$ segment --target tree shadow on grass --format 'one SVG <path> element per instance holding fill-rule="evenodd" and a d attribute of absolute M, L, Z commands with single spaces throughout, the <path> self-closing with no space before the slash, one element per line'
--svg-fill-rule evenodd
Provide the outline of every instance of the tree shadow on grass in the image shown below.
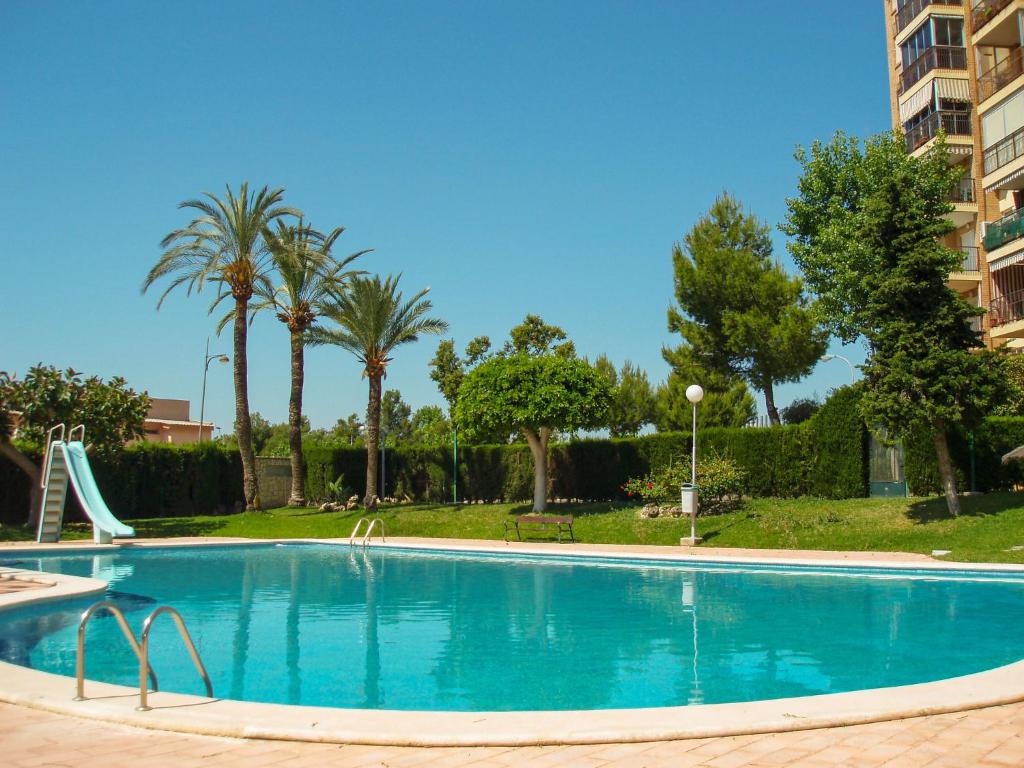
<path fill-rule="evenodd" d="M 135 528 L 136 536 L 144 538 L 196 537 L 214 535 L 223 528 L 222 523 L 209 520 L 198 520 L 194 518 L 168 518 L 164 519 L 152 519 L 144 521 L 136 521 L 128 520 L 127 523 Z"/>
<path fill-rule="evenodd" d="M 1007 511 L 1024 509 L 1024 492 L 998 492 L 996 493 L 960 497 L 961 507 L 960 517 L 981 517 L 998 515 Z M 906 512 L 906 517 L 918 525 L 953 519 L 949 511 L 944 497 L 933 497 L 912 502 Z"/>

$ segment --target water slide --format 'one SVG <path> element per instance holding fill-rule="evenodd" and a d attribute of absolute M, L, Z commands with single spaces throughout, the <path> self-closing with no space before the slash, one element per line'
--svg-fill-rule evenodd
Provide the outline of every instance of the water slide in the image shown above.
<path fill-rule="evenodd" d="M 83 510 L 94 526 L 94 540 L 99 543 L 110 543 L 114 537 L 133 537 L 135 533 L 134 529 L 118 520 L 110 511 L 105 502 L 95 481 L 83 443 L 75 441 L 62 444 L 63 451 L 67 466 L 67 473 Z"/>

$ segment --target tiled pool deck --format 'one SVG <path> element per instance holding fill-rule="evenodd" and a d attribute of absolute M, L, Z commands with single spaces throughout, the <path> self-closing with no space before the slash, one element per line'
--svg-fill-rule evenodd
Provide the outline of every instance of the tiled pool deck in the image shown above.
<path fill-rule="evenodd" d="M 145 768 L 164 765 L 185 768 L 192 765 L 241 766 L 514 766 L 719 766 L 926 766 L 1024 766 L 1024 702 L 868 724 L 764 734 L 644 742 L 512 747 L 394 747 L 215 737 L 146 729 L 45 711 L 32 707 L 0 703 L 0 764 L 18 767 L 59 765 Z M 576 545 L 571 550 L 656 555 L 730 557 L 770 560 L 830 561 L 924 565 L 935 562 L 920 555 L 889 555 L 874 553 L 782 552 L 640 547 L 604 547 Z M 0 603 L 32 593 L 40 595 L 58 593 L 62 588 L 0 575 Z M 467 542 L 402 540 L 395 543 L 466 546 Z M 559 546 L 530 544 L 508 549 L 555 550 Z M 495 542 L 468 542 L 470 546 L 495 547 Z"/>

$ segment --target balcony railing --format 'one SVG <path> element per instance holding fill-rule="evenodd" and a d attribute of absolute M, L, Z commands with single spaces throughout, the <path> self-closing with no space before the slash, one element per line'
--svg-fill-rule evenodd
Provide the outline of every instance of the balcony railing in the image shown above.
<path fill-rule="evenodd" d="M 1018 209 L 994 222 L 988 223 L 983 243 L 985 250 L 990 252 L 1013 240 L 1024 236 L 1024 209 Z"/>
<path fill-rule="evenodd" d="M 1008 164 L 1019 157 L 1024 156 L 1024 126 L 984 151 L 984 174 L 989 174 Z"/>
<path fill-rule="evenodd" d="M 1003 296 L 993 299 L 989 307 L 988 315 L 990 327 L 997 326 L 1024 319 L 1024 290 L 1018 290 Z"/>
<path fill-rule="evenodd" d="M 959 272 L 975 272 L 979 271 L 978 266 L 978 248 L 975 246 L 961 246 L 960 249 L 963 254 L 963 256 Z"/>
<path fill-rule="evenodd" d="M 910 0 L 898 9 L 896 16 L 897 32 L 902 31 L 922 10 L 930 5 L 942 5 L 963 7 L 963 0 Z"/>
<path fill-rule="evenodd" d="M 1024 73 L 1024 49 L 1019 47 L 1012 50 L 1006 59 L 998 63 L 980 76 L 978 80 L 979 100 L 984 101 Z"/>
<path fill-rule="evenodd" d="M 1011 0 L 981 0 L 975 2 L 972 7 L 972 28 L 974 32 L 978 31 L 993 18 L 1011 2 Z"/>
<path fill-rule="evenodd" d="M 974 178 L 968 177 L 960 180 L 958 187 L 952 193 L 950 200 L 955 203 L 972 203 L 976 202 L 974 184 Z"/>
<path fill-rule="evenodd" d="M 906 67 L 900 75 L 900 93 L 904 92 L 920 80 L 929 72 L 936 69 L 967 70 L 966 48 L 954 46 L 932 46 Z"/>
<path fill-rule="evenodd" d="M 947 111 L 939 111 L 933 113 L 906 134 L 907 152 L 912 152 L 934 137 L 942 129 L 948 135 L 971 136 L 971 112 Z"/>
<path fill-rule="evenodd" d="M 969 319 L 968 323 L 971 330 L 975 332 L 980 334 L 982 331 L 982 319 L 980 316 L 976 316 Z"/>

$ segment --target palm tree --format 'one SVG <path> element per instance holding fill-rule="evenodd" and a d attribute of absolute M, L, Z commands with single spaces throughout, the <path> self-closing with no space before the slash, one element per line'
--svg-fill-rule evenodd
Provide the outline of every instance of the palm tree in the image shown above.
<path fill-rule="evenodd" d="M 421 333 L 442 334 L 447 330 L 447 323 L 439 319 L 427 317 L 433 305 L 423 297 L 430 291 L 426 287 L 406 302 L 397 288 L 400 276 L 389 276 L 383 280 L 376 275 L 371 278 L 357 277 L 351 281 L 348 292 L 334 295 L 332 302 L 324 308 L 322 315 L 337 324 L 337 328 L 314 327 L 308 333 L 308 342 L 316 344 L 334 344 L 352 352 L 363 365 L 363 375 L 369 379 L 369 395 L 367 413 L 367 465 L 365 505 L 368 510 L 376 509 L 377 501 L 378 451 L 382 383 L 392 352 L 400 345 L 416 341 Z"/>
<path fill-rule="evenodd" d="M 302 451 L 302 402 L 304 378 L 304 348 L 306 331 L 314 325 L 323 305 L 332 294 L 343 290 L 351 278 L 364 273 L 345 269 L 352 261 L 370 250 L 363 250 L 338 261 L 331 255 L 331 248 L 345 229 L 339 227 L 326 234 L 320 233 L 300 221 L 294 226 L 278 220 L 276 231 L 268 231 L 265 236 L 280 281 L 275 289 L 261 283 L 254 292 L 258 300 L 251 305 L 251 317 L 263 309 L 274 310 L 277 318 L 288 327 L 290 335 L 291 365 L 291 387 L 289 403 L 289 442 L 291 461 L 292 486 L 288 506 L 304 506 L 304 473 Z"/>
<path fill-rule="evenodd" d="M 229 295 L 234 301 L 233 323 L 234 377 L 236 416 L 235 429 L 243 467 L 243 487 L 247 509 L 256 509 L 259 505 L 247 387 L 247 308 L 256 288 L 268 283 L 269 250 L 264 236 L 270 224 L 284 216 L 301 216 L 300 211 L 281 205 L 284 189 L 269 190 L 266 186 L 257 193 L 250 193 L 247 181 L 241 185 L 237 196 L 229 186 L 224 200 L 205 192 L 203 198 L 183 201 L 178 208 L 196 210 L 199 214 L 185 228 L 172 231 L 160 242 L 164 252 L 145 278 L 142 288 L 143 293 L 159 278 L 174 276 L 157 303 L 158 310 L 171 290 L 185 284 L 188 293 L 201 291 L 207 282 L 217 283 L 217 295 L 210 307 L 210 313 Z"/>

